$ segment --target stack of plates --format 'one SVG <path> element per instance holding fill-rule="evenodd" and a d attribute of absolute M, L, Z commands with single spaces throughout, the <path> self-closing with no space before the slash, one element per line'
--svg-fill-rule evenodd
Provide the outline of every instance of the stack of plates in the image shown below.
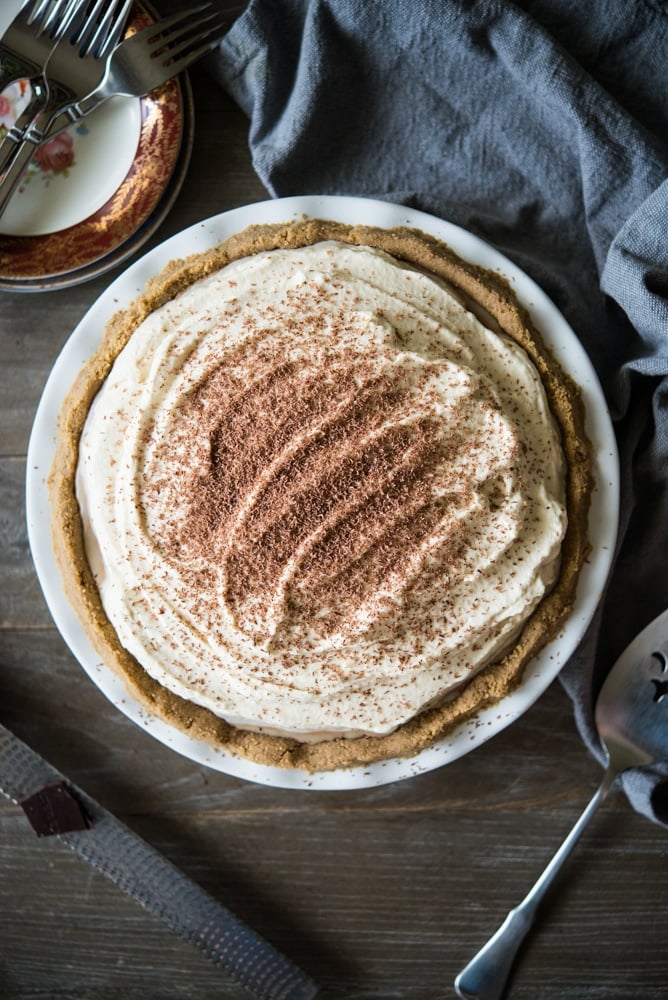
<path fill-rule="evenodd" d="M 40 147 L 6 211 L 0 218 L 0 289 L 34 291 L 66 287 L 91 279 L 122 263 L 147 241 L 167 215 L 183 183 L 192 150 L 193 124 L 193 100 L 187 76 L 181 75 L 142 99 L 114 98 L 62 134 Z M 0 105 L 0 124 L 9 127 L 27 99 L 24 81 L 4 91 Z M 140 28 L 154 18 L 137 6 L 130 26 Z"/>

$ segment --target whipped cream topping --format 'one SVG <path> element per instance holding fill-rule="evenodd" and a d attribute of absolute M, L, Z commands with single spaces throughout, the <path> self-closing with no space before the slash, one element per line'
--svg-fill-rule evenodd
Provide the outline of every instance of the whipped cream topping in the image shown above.
<path fill-rule="evenodd" d="M 122 350 L 90 410 L 80 443 L 77 488 L 88 557 L 106 613 L 124 647 L 166 688 L 238 726 L 314 739 L 363 733 L 383 735 L 451 693 L 507 649 L 556 577 L 566 523 L 563 454 L 540 379 L 522 347 L 479 321 L 442 282 L 371 248 L 324 242 L 301 249 L 268 251 L 242 259 L 197 282 L 145 319 Z"/>

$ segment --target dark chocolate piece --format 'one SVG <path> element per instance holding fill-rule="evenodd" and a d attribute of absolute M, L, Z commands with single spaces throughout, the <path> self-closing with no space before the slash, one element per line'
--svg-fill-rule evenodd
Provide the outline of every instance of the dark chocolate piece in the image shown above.
<path fill-rule="evenodd" d="M 32 826 L 38 836 L 47 836 L 89 829 L 92 824 L 81 804 L 67 786 L 65 782 L 61 781 L 43 786 L 22 800 L 20 804 Z"/>

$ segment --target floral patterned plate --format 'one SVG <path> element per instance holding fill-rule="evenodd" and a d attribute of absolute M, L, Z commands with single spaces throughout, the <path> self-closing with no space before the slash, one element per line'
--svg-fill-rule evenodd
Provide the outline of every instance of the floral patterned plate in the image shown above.
<path fill-rule="evenodd" d="M 183 182 L 192 150 L 193 104 L 188 77 L 182 74 L 139 100 L 115 98 L 88 118 L 41 146 L 24 176 L 21 186 L 0 222 L 0 289 L 20 291 L 36 291 L 70 286 L 92 278 L 122 263 L 146 241 L 166 216 Z M 10 125 L 26 98 L 25 84 L 17 84 L 0 95 L 0 127 Z M 133 31 L 154 19 L 147 9 L 137 6 L 130 23 Z"/>
<path fill-rule="evenodd" d="M 0 234 L 15 236 L 37 236 L 51 234 L 76 225 L 95 213 L 110 200 L 130 171 L 138 149 L 141 131 L 141 102 L 135 99 L 119 98 L 105 103 L 88 117 L 55 136 L 38 148 L 9 204 L 0 219 Z M 31 89 L 28 81 L 22 80 L 10 86 L 0 97 L 0 130 L 11 126 L 30 99 Z"/>

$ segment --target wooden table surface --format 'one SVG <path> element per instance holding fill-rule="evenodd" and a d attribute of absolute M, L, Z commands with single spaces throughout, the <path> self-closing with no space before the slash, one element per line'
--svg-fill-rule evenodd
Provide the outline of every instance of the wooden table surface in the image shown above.
<path fill-rule="evenodd" d="M 23 514 L 26 450 L 32 419 L 48 372 L 70 332 L 117 272 L 70 289 L 34 294 L 0 292 L 2 416 L 0 547 L 4 584 L 0 593 L 0 720 L 316 978 L 332 996 L 357 1000 L 431 1000 L 454 997 L 453 977 L 524 894 L 578 816 L 597 785 L 601 773 L 577 734 L 569 701 L 558 682 L 514 725 L 458 762 L 411 780 L 357 792 L 288 791 L 251 784 L 195 765 L 158 743 L 108 703 L 71 655 L 52 623 L 33 570 Z M 247 993 L 54 839 L 36 839 L 20 809 L 0 799 L 0 997 L 10 1000 L 91 1000 L 243 998 Z M 633 812 L 622 794 L 616 794 L 596 817 L 542 912 L 540 922 L 521 955 L 508 994 L 512 1000 L 654 1000 L 668 996 L 666 831 Z M 148 246 L 211 214 L 267 197 L 250 164 L 246 119 L 198 69 L 193 75 L 196 112 L 195 148 L 186 183 L 171 214 Z"/>

